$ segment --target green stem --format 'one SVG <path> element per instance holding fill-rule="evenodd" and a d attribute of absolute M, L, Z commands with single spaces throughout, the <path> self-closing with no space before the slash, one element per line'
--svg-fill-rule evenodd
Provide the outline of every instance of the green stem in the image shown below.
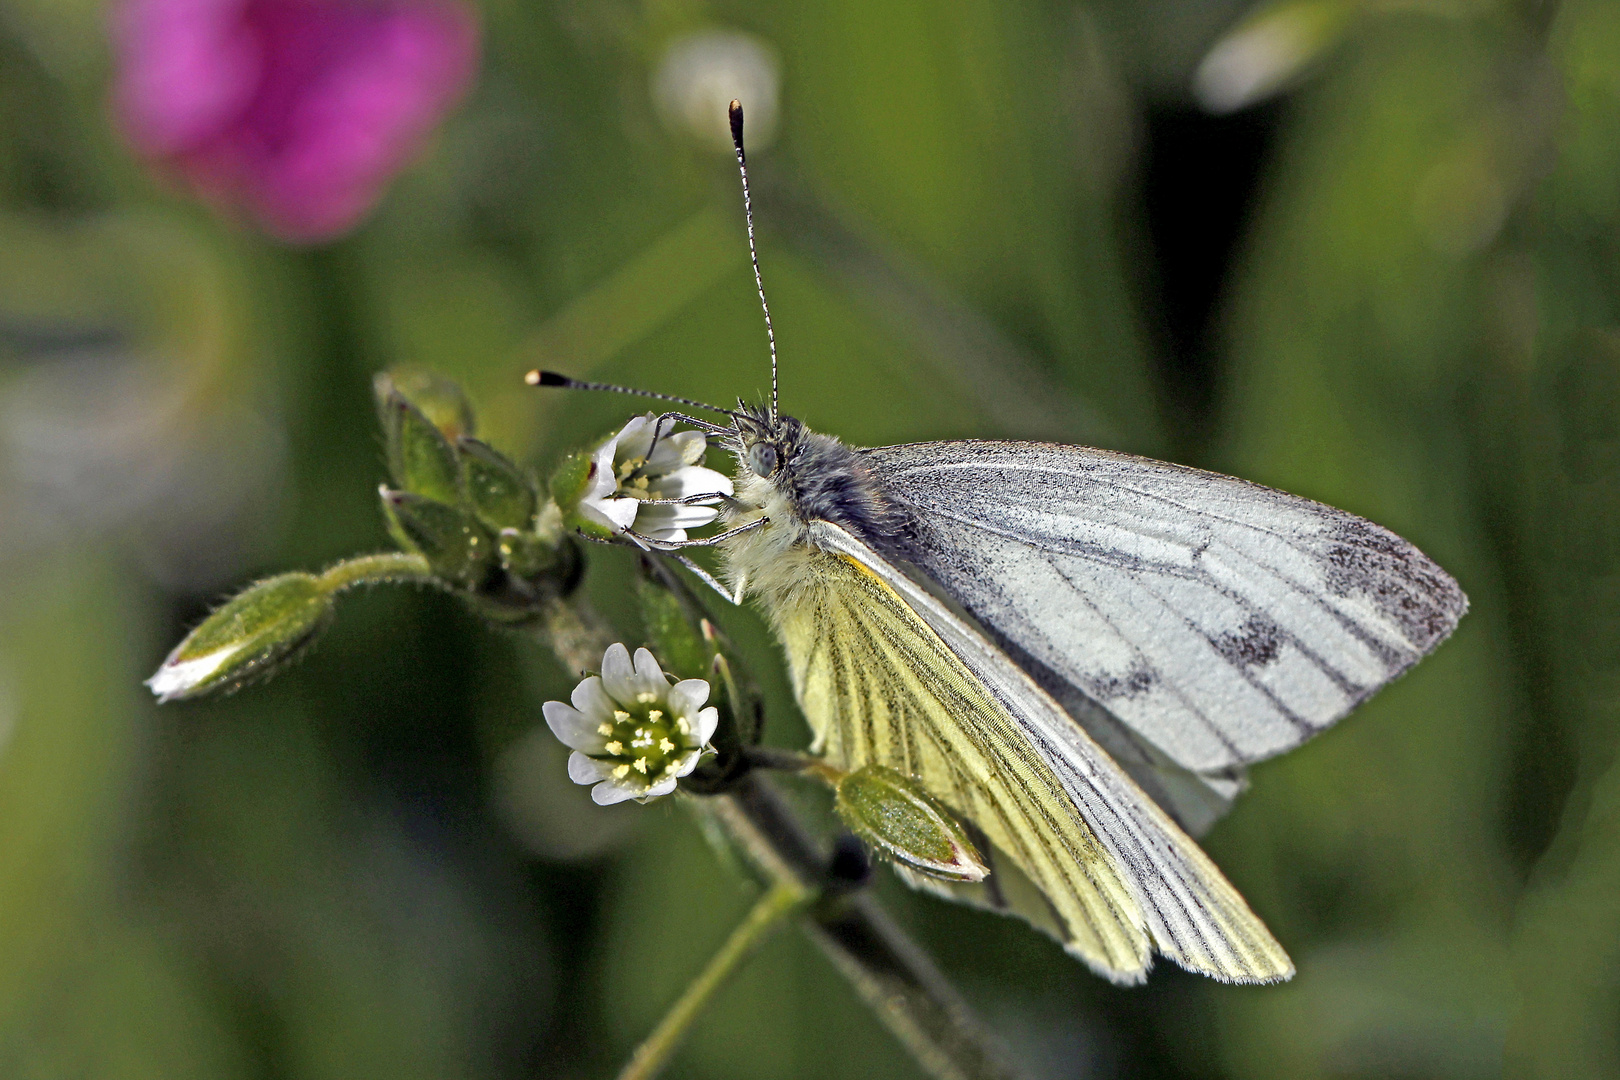
<path fill-rule="evenodd" d="M 333 565 L 321 574 L 320 583 L 332 594 L 357 586 L 369 584 L 432 581 L 434 576 L 427 561 L 422 555 L 396 552 L 385 552 L 352 558 Z"/>
<path fill-rule="evenodd" d="M 697 1017 L 727 979 L 785 918 L 807 903 L 814 894 L 791 881 L 781 881 L 771 887 L 736 928 L 700 974 L 687 987 L 656 1028 L 636 1050 L 619 1076 L 619 1080 L 650 1080 L 662 1070 Z"/>

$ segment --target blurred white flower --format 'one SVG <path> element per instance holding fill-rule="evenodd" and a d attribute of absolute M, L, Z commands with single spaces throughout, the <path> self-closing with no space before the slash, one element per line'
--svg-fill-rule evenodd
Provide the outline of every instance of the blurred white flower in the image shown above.
<path fill-rule="evenodd" d="M 617 532 L 631 530 L 655 540 L 686 541 L 687 530 L 711 524 L 720 513 L 714 506 L 672 505 L 648 500 L 676 500 L 704 494 L 731 495 L 735 491 L 729 477 L 700 465 L 707 446 L 706 436 L 697 431 L 665 432 L 652 444 L 657 417 L 651 412 L 634 418 L 596 450 L 578 513 Z"/>
<path fill-rule="evenodd" d="M 604 654 L 601 676 L 590 676 L 577 685 L 571 696 L 572 705 L 550 700 L 543 705 L 544 717 L 555 736 L 574 751 L 568 761 L 568 774 L 575 783 L 594 785 L 591 796 L 598 804 L 609 805 L 632 799 L 644 801 L 674 792 L 679 778 L 691 773 L 706 750 L 718 724 L 718 709 L 704 706 L 711 692 L 708 681 L 691 678 L 671 685 L 649 650 L 638 648 L 633 663 L 625 645 L 616 642 Z"/>
<path fill-rule="evenodd" d="M 669 126 L 728 152 L 733 150 L 727 112 L 730 100 L 739 99 L 747 113 L 749 150 L 764 149 L 774 138 L 779 110 L 780 78 L 776 53 L 768 44 L 749 34 L 732 30 L 711 29 L 680 36 L 669 43 L 653 77 L 653 99 Z"/>

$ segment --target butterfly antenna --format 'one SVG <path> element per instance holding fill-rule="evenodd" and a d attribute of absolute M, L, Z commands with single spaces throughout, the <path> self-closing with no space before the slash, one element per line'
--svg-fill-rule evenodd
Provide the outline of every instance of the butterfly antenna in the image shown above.
<path fill-rule="evenodd" d="M 551 371 L 535 369 L 525 374 L 525 381 L 529 386 L 612 392 L 673 402 L 733 417 L 737 416 L 736 412 L 684 397 L 612 384 L 579 380 Z"/>
<path fill-rule="evenodd" d="M 770 418 L 774 425 L 778 414 L 778 403 L 777 350 L 769 309 L 764 290 L 757 255 L 743 137 L 744 114 L 740 100 L 731 100 L 729 107 L 729 121 L 741 178 L 748 238 L 752 267 L 766 325 L 771 359 L 771 403 Z"/>

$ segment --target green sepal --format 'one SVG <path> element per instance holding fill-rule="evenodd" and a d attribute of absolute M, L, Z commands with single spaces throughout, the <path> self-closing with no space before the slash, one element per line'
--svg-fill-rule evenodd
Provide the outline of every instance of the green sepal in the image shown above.
<path fill-rule="evenodd" d="M 549 489 L 553 500 L 566 517 L 570 519 L 577 517 L 574 513 L 584 496 L 592 478 L 594 465 L 593 456 L 600 447 L 600 443 L 590 449 L 577 451 L 567 456 L 554 470 L 549 480 Z"/>
<path fill-rule="evenodd" d="M 408 548 L 426 557 L 435 575 L 449 584 L 468 589 L 475 589 L 483 585 L 498 565 L 497 547 L 493 535 L 470 512 L 417 494 L 384 488 L 379 491 L 391 533 L 396 530 Z"/>
<path fill-rule="evenodd" d="M 914 781 L 895 770 L 879 764 L 868 764 L 841 777 L 836 784 L 835 810 L 850 829 L 878 851 L 922 873 L 951 881 L 982 881 L 990 870 L 959 820 L 948 808 Z"/>
<path fill-rule="evenodd" d="M 455 443 L 461 460 L 467 498 L 475 513 L 493 530 L 532 528 L 537 506 L 537 493 L 528 475 L 516 465 L 482 441 L 464 436 Z"/>
<path fill-rule="evenodd" d="M 327 589 L 311 574 L 294 572 L 259 581 L 214 611 L 171 652 L 147 684 L 162 703 L 236 689 L 253 678 L 266 675 L 311 643 L 332 617 L 333 602 Z"/>
<path fill-rule="evenodd" d="M 455 450 L 443 433 L 418 407 L 396 390 L 391 390 L 381 404 L 388 466 L 392 479 L 405 492 L 454 505 L 462 501 L 460 466 Z"/>
<path fill-rule="evenodd" d="M 497 534 L 497 549 L 501 567 L 514 577 L 547 590 L 553 595 L 568 595 L 577 583 L 583 568 L 577 545 L 570 536 L 564 535 L 554 541 L 529 532 L 506 528 Z"/>

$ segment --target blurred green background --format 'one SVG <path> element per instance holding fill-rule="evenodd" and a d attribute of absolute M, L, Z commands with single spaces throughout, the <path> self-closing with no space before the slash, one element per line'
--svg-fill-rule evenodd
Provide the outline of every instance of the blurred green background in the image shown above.
<path fill-rule="evenodd" d="M 105 11 L 97 0 L 0 0 L 0 1076 L 326 1080 L 608 1076 L 747 907 L 748 896 L 672 806 L 593 808 L 535 724 L 569 680 L 534 642 L 486 630 L 448 597 L 397 589 L 351 597 L 311 658 L 275 681 L 214 704 L 155 707 L 140 682 L 209 606 L 254 576 L 383 547 L 370 373 L 395 363 L 434 368 L 469 387 L 490 441 L 537 464 L 623 421 L 625 401 L 526 391 L 520 373 L 534 364 L 721 401 L 766 390 L 768 373 L 731 159 L 680 111 L 703 95 L 673 60 L 715 28 L 777 112 L 750 105 L 761 255 L 783 353 L 783 409 L 860 445 L 969 434 L 1081 440 L 1221 469 L 1342 506 L 1407 535 L 1458 577 L 1474 603 L 1454 640 L 1336 729 L 1253 772 L 1253 788 L 1205 844 L 1296 959 L 1300 974 L 1284 987 L 1237 988 L 1163 969 L 1141 990 L 1111 988 L 1024 926 L 909 895 L 885 876 L 879 889 L 1036 1077 L 1620 1077 L 1620 113 L 1620 5 L 1600 0 L 1476 0 L 1295 6 L 1311 27 L 1269 100 L 1227 112 L 1200 61 L 1248 12 L 1227 0 L 703 3 L 692 0 L 486 0 L 478 87 L 358 232 L 321 249 L 290 249 L 220 220 L 139 167 L 108 122 Z M 762 1079 L 920 1075 L 812 947 L 790 932 L 771 942 L 699 1025 L 671 1076 Z M 732 619 L 772 690 L 772 739 L 803 739 L 760 622 Z M 592 549 L 591 590 L 633 638 L 625 553 Z"/>

